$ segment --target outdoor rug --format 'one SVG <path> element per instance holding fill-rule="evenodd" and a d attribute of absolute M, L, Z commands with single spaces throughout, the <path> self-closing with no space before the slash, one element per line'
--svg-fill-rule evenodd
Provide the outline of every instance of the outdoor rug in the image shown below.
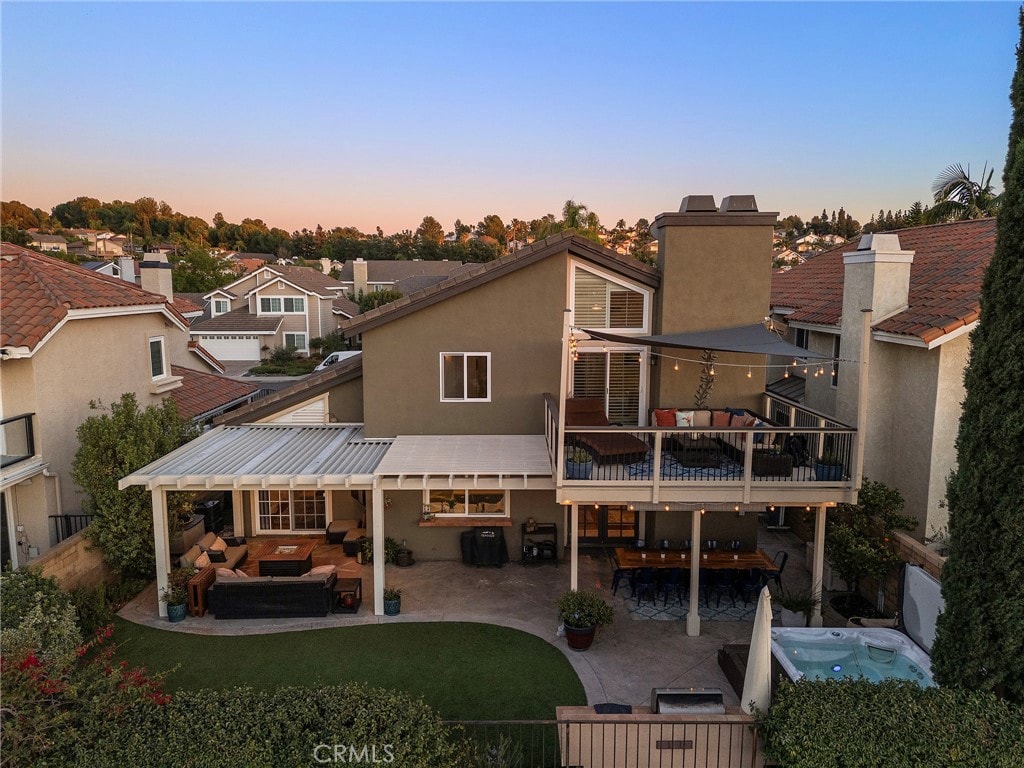
<path fill-rule="evenodd" d="M 638 606 L 636 597 L 630 597 L 630 590 L 628 586 L 621 586 L 614 598 L 616 607 L 627 613 L 632 620 L 685 621 L 689 610 L 689 601 L 685 595 L 681 604 L 670 596 L 667 607 L 660 598 L 654 603 L 646 599 Z M 737 600 L 734 608 L 729 598 L 723 598 L 720 605 L 716 606 L 714 596 L 709 607 L 702 600 L 699 605 L 699 614 L 702 619 L 714 621 L 753 621 L 756 611 L 757 603 L 744 604 L 741 600 Z M 773 607 L 773 611 L 779 610 Z"/>

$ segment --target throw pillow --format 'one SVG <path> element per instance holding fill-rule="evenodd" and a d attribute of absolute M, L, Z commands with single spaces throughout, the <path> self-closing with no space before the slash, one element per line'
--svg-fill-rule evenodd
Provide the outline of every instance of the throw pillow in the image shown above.
<path fill-rule="evenodd" d="M 198 545 L 193 545 L 186 553 L 181 556 L 180 563 L 181 567 L 195 567 L 195 561 L 202 553 Z"/>
<path fill-rule="evenodd" d="M 214 542 L 209 548 L 209 550 L 214 550 L 224 552 L 227 548 L 227 544 L 222 538 L 218 536 Z"/>
<path fill-rule="evenodd" d="M 336 565 L 332 564 L 326 565 L 314 566 L 309 572 L 309 575 L 329 575 L 336 572 Z"/>
<path fill-rule="evenodd" d="M 672 426 L 677 426 L 677 413 L 675 409 L 654 409 L 655 422 L 655 426 L 663 427 Z"/>
<path fill-rule="evenodd" d="M 722 411 L 716 410 L 711 412 L 711 426 L 716 427 L 726 427 L 730 426 L 731 414 L 727 411 Z"/>
<path fill-rule="evenodd" d="M 711 411 L 707 410 L 697 410 L 693 412 L 693 427 L 711 427 Z"/>
<path fill-rule="evenodd" d="M 693 423 L 694 411 L 680 411 L 675 412 L 675 426 L 682 427 L 692 427 Z"/>
<path fill-rule="evenodd" d="M 240 569 L 235 569 L 234 573 L 237 577 L 242 578 L 247 578 L 250 576 L 242 570 Z"/>
<path fill-rule="evenodd" d="M 226 563 L 226 552 L 219 550 L 211 549 L 205 553 L 209 558 L 211 563 Z"/>
<path fill-rule="evenodd" d="M 765 443 L 766 433 L 762 432 L 755 432 L 754 435 L 754 441 L 756 444 Z M 765 426 L 767 422 L 765 422 L 760 419 L 755 419 L 753 426 L 756 427 Z"/>
<path fill-rule="evenodd" d="M 202 553 L 196 559 L 193 566 L 197 569 L 202 569 L 207 567 L 211 565 L 211 560 L 208 554 Z"/>
<path fill-rule="evenodd" d="M 197 543 L 198 547 L 203 551 L 205 551 L 211 547 L 215 542 L 217 538 L 216 534 L 212 532 L 207 532 Z"/>
<path fill-rule="evenodd" d="M 238 574 L 233 570 L 225 568 L 216 568 L 216 578 L 237 578 Z"/>

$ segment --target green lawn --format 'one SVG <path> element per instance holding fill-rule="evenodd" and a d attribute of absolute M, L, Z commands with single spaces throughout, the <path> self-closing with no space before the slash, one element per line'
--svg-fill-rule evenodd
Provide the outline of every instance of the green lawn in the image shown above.
<path fill-rule="evenodd" d="M 171 670 L 166 679 L 166 689 L 172 693 L 212 687 L 225 688 L 245 685 L 260 689 L 291 685 L 328 685 L 359 681 L 420 696 L 445 719 L 552 719 L 558 705 L 586 705 L 586 697 L 579 679 L 562 653 L 542 639 L 517 630 L 474 623 L 406 623 L 357 626 L 263 635 L 223 636 L 192 635 L 155 629 L 117 619 L 114 638 L 118 645 L 118 657 L 154 672 Z"/>

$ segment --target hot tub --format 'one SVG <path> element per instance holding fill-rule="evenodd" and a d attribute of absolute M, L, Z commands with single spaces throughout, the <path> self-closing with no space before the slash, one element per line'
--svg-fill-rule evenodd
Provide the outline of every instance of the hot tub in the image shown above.
<path fill-rule="evenodd" d="M 840 628 L 772 628 L 772 654 L 791 680 L 796 681 L 805 677 L 811 679 L 840 679 L 844 677 L 864 678 L 873 682 L 896 678 L 914 681 L 923 687 L 933 686 L 929 656 L 904 634 L 896 630 L 877 628 L 862 629 Z"/>

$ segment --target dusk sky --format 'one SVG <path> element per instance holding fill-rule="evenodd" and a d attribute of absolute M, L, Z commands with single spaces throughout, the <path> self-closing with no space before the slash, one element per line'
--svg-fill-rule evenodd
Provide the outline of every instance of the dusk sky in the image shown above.
<path fill-rule="evenodd" d="M 414 229 L 428 213 L 450 231 L 456 218 L 474 225 L 487 214 L 528 219 L 559 212 L 568 197 L 587 204 L 607 227 L 676 209 L 685 194 L 754 194 L 761 209 L 809 216 L 842 206 L 864 224 L 875 211 L 930 202 L 932 180 L 949 164 L 962 163 L 976 178 L 987 161 L 999 189 L 1011 114 L 1008 97 L 1018 35 L 1018 3 L 658 3 L 464 3 L 52 4 L 2 3 L 2 198 L 45 209 L 83 194 L 106 201 L 150 196 L 209 221 L 218 210 L 231 222 L 250 216 L 286 230 L 352 225 L 364 231 Z"/>

